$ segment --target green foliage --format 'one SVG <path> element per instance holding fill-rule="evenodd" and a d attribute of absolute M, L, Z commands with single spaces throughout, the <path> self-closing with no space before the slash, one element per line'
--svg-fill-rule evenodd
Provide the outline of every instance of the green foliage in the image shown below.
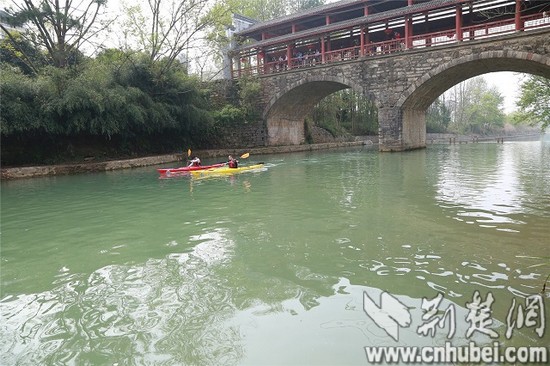
<path fill-rule="evenodd" d="M 259 79 L 254 77 L 243 77 L 238 80 L 239 97 L 242 109 L 246 115 L 248 120 L 253 120 L 257 119 L 260 115 L 261 111 L 260 112 L 261 91 L 262 93 L 261 85 Z"/>
<path fill-rule="evenodd" d="M 505 116 L 502 110 L 503 98 L 496 88 L 489 88 L 484 78 L 483 77 L 473 78 L 456 86 L 451 93 L 451 98 L 453 106 L 453 121 L 449 128 L 451 131 L 459 133 L 470 133 L 483 134 L 490 133 L 504 126 Z"/>
<path fill-rule="evenodd" d="M 449 108 L 445 105 L 445 100 L 438 98 L 431 105 L 426 112 L 426 129 L 428 133 L 442 133 L 447 132 L 447 129 L 451 121 L 451 112 Z"/>
<path fill-rule="evenodd" d="M 324 5 L 324 0 L 294 0 L 289 3 L 291 10 L 291 12 L 308 10 L 309 9 L 314 8 L 318 6 Z"/>
<path fill-rule="evenodd" d="M 304 121 L 304 139 L 306 144 L 310 144 L 314 143 L 314 140 L 308 119 L 307 117 Z"/>
<path fill-rule="evenodd" d="M 232 26 L 231 14 L 238 14 L 260 21 L 265 21 L 302 11 L 325 4 L 325 0 L 225 0 L 216 2 L 207 16 L 210 25 L 207 39 L 211 47 L 217 51 L 219 60 L 221 58 L 222 50 L 227 47 L 230 41 L 227 37 L 226 32 L 226 28 Z"/>
<path fill-rule="evenodd" d="M 38 0 L 27 0 L 23 2 L 13 2 L 13 6 L 6 10 L 10 16 L 7 20 L 14 26 L 24 27 L 26 31 L 20 35 L 33 45 L 34 49 L 40 49 L 44 51 L 50 64 L 62 68 L 75 63 L 80 56 L 79 48 L 90 41 L 90 36 L 96 33 L 101 26 L 98 16 L 106 5 L 107 0 L 90 0 L 74 3 L 70 1 L 65 2 Z M 13 43 L 12 32 L 5 31 Z M 32 59 L 32 55 L 27 55 L 23 58 L 27 61 Z M 22 53 L 26 51 L 21 48 Z"/>
<path fill-rule="evenodd" d="M 162 67 L 139 54 L 123 54 L 118 51 L 108 51 L 93 60 L 89 60 L 79 68 L 65 68 L 45 67 L 37 77 L 30 77 L 4 63 L 0 79 L 0 87 L 2 91 L 2 102 L 0 106 L 1 137 L 9 147 L 11 142 L 39 135 L 57 141 L 84 136 L 100 137 L 107 142 L 116 142 L 121 149 L 128 151 L 141 151 L 145 148 L 158 150 L 181 145 L 182 141 L 194 141 L 197 146 L 207 144 L 213 132 L 214 119 L 208 109 L 207 94 L 199 89 L 200 85 L 196 79 L 188 76 L 184 68 L 173 68 L 159 75 L 157 67 Z M 162 135 L 162 142 L 156 141 Z M 43 149 L 48 149 L 48 145 L 43 145 Z"/>
<path fill-rule="evenodd" d="M 245 120 L 246 114 L 243 109 L 227 104 L 229 105 L 225 105 L 221 110 L 213 112 L 213 117 L 217 124 L 225 126 L 229 126 L 238 124 Z"/>
<path fill-rule="evenodd" d="M 373 102 L 366 98 L 350 90 L 343 90 L 330 95 L 322 100 L 314 109 L 312 115 L 313 122 L 318 126 L 327 130 L 334 136 L 340 136 L 349 133 L 355 135 L 372 135 L 377 133 L 378 129 L 378 124 L 377 109 Z"/>
<path fill-rule="evenodd" d="M 20 33 L 12 32 L 11 37 L 5 37 L 0 40 L 0 62 L 18 67 L 22 72 L 28 75 L 34 74 L 38 68 L 44 66 L 46 63 L 44 58 L 40 51 L 29 42 L 22 37 Z"/>
<path fill-rule="evenodd" d="M 528 77 L 521 85 L 520 97 L 517 103 L 519 110 L 514 119 L 516 122 L 525 121 L 532 125 L 541 125 L 542 129 L 544 129 L 550 125 L 550 80 L 543 77 L 533 75 Z"/>
<path fill-rule="evenodd" d="M 256 20 L 265 21 L 283 16 L 289 13 L 289 7 L 285 0 L 228 0 L 226 3 L 232 13 L 237 13 Z"/>
<path fill-rule="evenodd" d="M 2 101 L 0 104 L 0 131 L 3 136 L 19 132 L 24 132 L 39 129 L 40 127 L 39 119 L 40 109 L 37 103 L 37 90 L 36 83 L 31 79 L 20 71 L 4 63 L 0 72 L 0 89 L 2 92 Z"/>
<path fill-rule="evenodd" d="M 483 87 L 484 84 L 480 84 L 479 86 L 474 88 L 472 92 L 472 99 L 477 102 L 471 103 L 466 113 L 470 122 L 469 127 L 471 132 L 476 133 L 483 133 L 492 130 L 496 127 L 502 127 L 504 124 L 504 114 L 501 109 L 502 108 L 503 98 L 496 89 L 488 89 Z"/>

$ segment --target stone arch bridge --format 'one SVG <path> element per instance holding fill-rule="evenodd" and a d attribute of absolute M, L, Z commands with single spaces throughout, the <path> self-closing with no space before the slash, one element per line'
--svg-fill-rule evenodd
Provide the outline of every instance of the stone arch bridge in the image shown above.
<path fill-rule="evenodd" d="M 489 40 L 467 41 L 448 46 L 429 47 L 374 57 L 370 56 L 354 60 L 286 71 L 261 76 L 263 88 L 264 118 L 267 128 L 267 145 L 286 145 L 299 144 L 304 141 L 304 120 L 316 104 L 325 97 L 339 90 L 351 88 L 373 100 L 378 109 L 380 151 L 401 151 L 426 147 L 426 131 L 425 112 L 437 97 L 453 86 L 472 77 L 491 72 L 504 71 L 522 72 L 550 78 L 550 29 L 546 28 L 536 32 L 525 33 L 521 32 Z"/>

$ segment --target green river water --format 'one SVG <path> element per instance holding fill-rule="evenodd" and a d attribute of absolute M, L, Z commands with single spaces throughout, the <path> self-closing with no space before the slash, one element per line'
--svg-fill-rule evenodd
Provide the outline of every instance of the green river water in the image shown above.
<path fill-rule="evenodd" d="M 511 337 L 505 337 L 512 300 L 526 307 L 526 296 L 540 293 L 550 270 L 550 138 L 546 140 L 497 144 L 436 145 L 406 153 L 380 153 L 373 147 L 251 157 L 243 162 L 266 161 L 266 169 L 230 177 L 196 180 L 185 177 L 159 180 L 155 167 L 73 176 L 65 176 L 1 182 L 1 224 L 0 365 L 366 365 L 365 346 L 443 345 L 453 324 L 457 329 L 450 339 L 454 345 L 492 345 L 493 340 L 482 332 L 488 328 L 497 333 L 502 346 L 549 346 L 550 329 L 541 337 L 533 326 L 516 327 Z M 397 342 L 363 310 L 366 294 L 378 305 L 383 290 L 405 305 L 413 323 L 400 326 Z M 422 310 L 422 298 L 433 299 L 439 293 L 444 294 L 436 315 L 442 317 L 451 306 L 456 317 L 438 325 L 433 334 L 421 335 L 417 328 L 428 320 Z M 478 290 L 483 301 L 492 296 L 494 302 L 485 307 L 492 323 L 468 336 L 473 324 L 467 314 Z M 550 322 L 549 311 L 537 313 L 536 322 Z M 542 298 L 549 308 L 550 282 Z M 518 325 L 520 309 L 511 315 Z"/>

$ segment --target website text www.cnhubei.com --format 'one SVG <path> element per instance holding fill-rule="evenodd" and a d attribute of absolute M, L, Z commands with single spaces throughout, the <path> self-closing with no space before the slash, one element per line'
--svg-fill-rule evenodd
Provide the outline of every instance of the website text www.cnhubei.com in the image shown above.
<path fill-rule="evenodd" d="M 501 348 L 498 342 L 493 342 L 493 346 L 477 346 L 471 341 L 468 346 L 453 346 L 450 342 L 446 342 L 445 346 L 433 347 L 415 347 L 397 346 L 375 347 L 365 347 L 366 356 L 369 363 L 447 363 L 451 364 L 459 362 L 508 364 L 513 363 L 539 363 L 544 364 L 548 363 L 549 351 L 547 347 L 509 347 Z"/>

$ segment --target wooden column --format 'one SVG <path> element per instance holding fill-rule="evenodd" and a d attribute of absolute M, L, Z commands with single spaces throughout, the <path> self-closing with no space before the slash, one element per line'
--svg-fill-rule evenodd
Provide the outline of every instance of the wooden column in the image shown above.
<path fill-rule="evenodd" d="M 413 44 L 413 38 L 412 40 L 413 34 L 413 28 L 412 15 L 407 15 L 405 18 L 405 36 L 404 34 L 405 40 L 405 48 L 408 49 L 412 48 Z"/>
<path fill-rule="evenodd" d="M 405 19 L 405 48 L 408 49 L 412 48 L 413 44 L 412 40 L 413 34 L 413 26 L 412 15 L 407 15 Z M 408 6 L 412 6 L 414 4 L 414 0 L 408 0 Z"/>
<path fill-rule="evenodd" d="M 257 70 L 258 74 L 262 74 L 266 73 L 265 57 L 265 53 L 263 49 L 260 49 L 257 55 Z"/>
<path fill-rule="evenodd" d="M 521 9 L 522 1 L 524 0 L 516 0 L 515 5 L 515 30 L 518 31 L 523 31 L 524 25 L 522 20 L 521 19 Z"/>
<path fill-rule="evenodd" d="M 463 34 L 462 29 L 463 23 L 462 4 L 461 6 L 460 4 L 456 6 L 455 23 L 455 30 L 456 38 L 457 42 L 461 42 L 463 39 Z"/>
<path fill-rule="evenodd" d="M 364 28 L 362 25 L 360 28 L 360 52 L 359 54 L 361 57 L 364 56 L 365 52 L 365 47 L 364 32 Z"/>
<path fill-rule="evenodd" d="M 292 53 L 292 45 L 289 44 L 287 47 L 287 69 L 289 70 L 291 69 Z"/>
<path fill-rule="evenodd" d="M 325 36 L 322 36 L 321 39 L 321 63 L 325 63 Z"/>
<path fill-rule="evenodd" d="M 428 20 L 429 20 L 428 14 L 426 11 L 424 14 L 424 21 L 425 27 L 424 31 L 427 32 L 429 32 L 430 31 L 428 26 L 429 24 Z M 425 36 L 425 46 L 427 47 L 431 47 L 431 36 L 427 36 L 426 38 Z"/>
<path fill-rule="evenodd" d="M 369 53 L 366 52 L 365 44 L 369 43 L 368 37 L 369 39 L 368 32 L 368 26 L 363 27 L 362 25 L 361 30 L 361 45 L 360 56 L 364 56 L 364 55 Z M 364 6 L 364 16 L 368 16 L 369 14 L 369 10 L 368 6 Z"/>

